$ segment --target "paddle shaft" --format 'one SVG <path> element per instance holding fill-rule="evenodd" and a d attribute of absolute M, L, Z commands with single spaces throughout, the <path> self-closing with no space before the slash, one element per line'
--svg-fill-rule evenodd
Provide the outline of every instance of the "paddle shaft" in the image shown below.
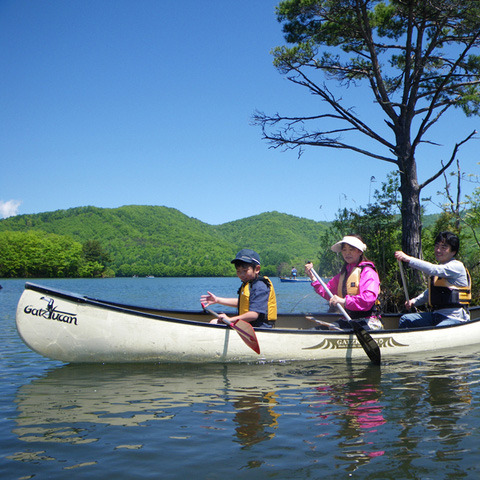
<path fill-rule="evenodd" d="M 325 283 L 318 274 L 312 267 L 311 270 L 310 270 L 315 277 L 321 284 L 324 289 L 329 296 L 330 298 L 334 296 Z M 351 321 L 351 318 L 345 310 L 344 308 L 341 304 L 337 304 L 336 306 L 344 316 L 347 320 Z"/>
<path fill-rule="evenodd" d="M 206 312 L 216 317 L 216 318 L 220 318 L 220 315 L 216 312 L 206 307 L 202 304 L 202 306 Z M 224 318 L 222 318 L 222 322 L 225 322 L 228 326 L 232 326 L 232 322 L 228 319 Z"/>
<path fill-rule="evenodd" d="M 406 280 L 405 278 L 403 266 L 403 262 L 399 259 L 398 260 L 399 268 L 401 276 L 403 287 L 405 296 L 407 303 L 409 300 L 409 296 L 407 288 Z"/>

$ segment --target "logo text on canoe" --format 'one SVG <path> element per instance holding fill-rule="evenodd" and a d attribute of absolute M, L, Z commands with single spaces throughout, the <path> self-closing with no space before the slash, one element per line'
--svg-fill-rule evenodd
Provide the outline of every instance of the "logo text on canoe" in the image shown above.
<path fill-rule="evenodd" d="M 77 325 L 77 317 L 75 313 L 71 313 L 59 310 L 54 304 L 54 300 L 48 297 L 41 297 L 41 299 L 47 302 L 46 308 L 38 308 L 34 306 L 30 305 L 25 306 L 24 311 L 25 314 L 31 315 L 43 318 L 49 320 L 59 321 L 60 322 Z"/>

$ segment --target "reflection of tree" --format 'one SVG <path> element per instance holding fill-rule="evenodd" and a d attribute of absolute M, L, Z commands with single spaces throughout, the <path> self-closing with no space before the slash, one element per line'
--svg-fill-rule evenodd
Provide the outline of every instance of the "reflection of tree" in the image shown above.
<path fill-rule="evenodd" d="M 412 470 L 416 467 L 410 464 L 420 455 L 414 452 L 420 448 L 425 449 L 424 443 L 432 443 L 433 447 L 429 450 L 435 453 L 435 457 L 442 461 L 464 448 L 460 445 L 464 439 L 464 426 L 459 426 L 459 422 L 471 413 L 472 395 L 469 385 L 471 381 L 466 373 L 462 373 L 461 368 L 458 363 L 450 363 L 451 359 L 445 358 L 436 360 L 434 368 L 429 368 L 428 364 L 422 365 L 421 371 L 405 372 L 402 376 L 402 383 L 409 386 L 402 393 L 398 400 L 403 406 L 408 405 L 409 409 L 406 421 L 399 420 L 404 429 L 399 436 L 399 447 L 410 454 L 405 455 L 406 463 Z M 417 430 L 418 425 L 422 425 L 423 429 L 428 431 L 428 436 Z"/>
<path fill-rule="evenodd" d="M 276 396 L 274 392 L 260 393 L 253 393 L 238 397 L 233 403 L 237 411 L 233 420 L 237 423 L 236 434 L 239 442 L 246 448 L 266 440 L 272 439 L 275 435 L 274 431 L 278 425 L 277 419 L 280 415 L 274 412 L 273 408 L 276 403 Z"/>
<path fill-rule="evenodd" d="M 365 435 L 371 433 L 375 434 L 380 426 L 386 423 L 383 413 L 383 408 L 379 401 L 381 394 L 379 389 L 380 375 L 380 370 L 374 367 L 370 367 L 345 383 L 337 384 L 327 384 L 316 387 L 317 393 L 321 396 L 321 401 L 313 406 L 321 408 L 326 405 L 332 405 L 345 408 L 337 408 L 331 413 L 320 413 L 321 418 L 335 422 L 340 419 L 341 425 L 336 436 L 341 442 L 338 450 L 345 452 L 337 457 L 352 463 L 347 470 L 354 471 L 361 465 L 368 463 L 371 458 L 383 455 L 384 451 L 374 450 L 374 443 L 365 439 Z"/>

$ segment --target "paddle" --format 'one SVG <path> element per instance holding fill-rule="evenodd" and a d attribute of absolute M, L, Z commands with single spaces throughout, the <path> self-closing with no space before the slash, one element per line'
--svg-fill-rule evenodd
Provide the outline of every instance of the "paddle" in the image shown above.
<path fill-rule="evenodd" d="M 224 322 L 238 333 L 244 342 L 253 350 L 258 354 L 260 354 L 260 349 L 259 345 L 254 329 L 251 324 L 247 322 L 240 319 L 233 322 L 227 319 L 222 317 L 222 322 Z M 218 318 L 220 317 L 218 313 L 208 308 L 207 309 L 203 303 L 202 304 L 203 309 L 210 314 Z"/>
<path fill-rule="evenodd" d="M 331 324 L 327 322 L 320 320 L 319 320 L 314 317 L 310 316 L 309 316 L 304 317 L 308 320 L 320 325 L 324 326 L 331 330 L 343 331 L 342 329 Z"/>
<path fill-rule="evenodd" d="M 351 319 L 351 318 L 341 304 L 336 304 L 337 307 L 351 326 L 359 342 L 373 364 L 380 365 L 381 361 L 381 354 L 379 346 L 367 331 L 359 324 Z M 313 268 L 310 271 L 321 284 L 324 289 L 331 299 L 333 295 L 324 282 Z"/>

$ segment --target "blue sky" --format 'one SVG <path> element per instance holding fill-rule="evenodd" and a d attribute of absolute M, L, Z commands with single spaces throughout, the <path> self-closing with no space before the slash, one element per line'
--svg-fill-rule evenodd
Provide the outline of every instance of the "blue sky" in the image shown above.
<path fill-rule="evenodd" d="M 88 205 L 111 208 L 127 205 L 165 205 L 210 224 L 218 224 L 274 210 L 315 220 L 333 220 L 338 209 L 368 204 L 371 176 L 376 177 L 371 191 L 383 181 L 393 165 L 350 153 L 318 148 L 307 149 L 300 159 L 295 151 L 271 150 L 262 139 L 260 129 L 250 124 L 255 109 L 268 113 L 297 114 L 322 108 L 320 102 L 303 89 L 288 82 L 272 65 L 271 48 L 284 43 L 275 15 L 276 0 L 221 1 L 165 0 L 50 0 L 46 1 L 0 0 L 0 148 L 1 166 L 0 189 L 0 216 L 42 212 Z M 442 160 L 448 160 L 454 145 L 480 126 L 480 119 L 465 119 L 460 111 L 454 111 L 432 131 L 431 139 L 441 143 L 441 147 L 426 146 L 418 151 L 419 181 L 423 181 Z M 459 157 L 463 171 L 478 174 L 478 140 L 474 140 L 462 147 Z M 341 93 L 355 105 L 373 114 L 377 107 L 370 101 L 368 89 L 355 88 Z M 422 195 L 435 195 L 444 186 L 441 178 Z M 464 183 L 463 192 L 469 193 L 475 185 Z M 378 127 L 383 129 L 381 117 L 377 119 Z M 427 204 L 427 212 L 437 211 Z"/>

